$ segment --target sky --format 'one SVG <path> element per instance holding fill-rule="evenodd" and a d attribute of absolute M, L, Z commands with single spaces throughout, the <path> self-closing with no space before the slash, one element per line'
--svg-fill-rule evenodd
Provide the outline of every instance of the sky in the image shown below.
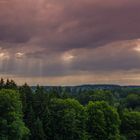
<path fill-rule="evenodd" d="M 31 85 L 41 84 L 42 85 L 69 85 L 92 84 L 109 84 L 132 85 L 140 85 L 140 9 L 140 0 L 65 0 L 0 0 L 0 77 L 14 79 L 18 84 L 22 84 L 26 82 Z"/>

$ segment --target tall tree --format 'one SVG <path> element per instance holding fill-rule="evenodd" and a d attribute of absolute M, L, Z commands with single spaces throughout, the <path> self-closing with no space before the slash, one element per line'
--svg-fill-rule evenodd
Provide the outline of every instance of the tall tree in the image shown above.
<path fill-rule="evenodd" d="M 125 111 L 123 114 L 122 118 L 121 129 L 122 134 L 126 136 L 127 140 L 139 140 L 140 136 L 140 112 L 132 111 Z"/>
<path fill-rule="evenodd" d="M 24 85 L 19 88 L 20 96 L 22 101 L 23 107 L 23 111 L 26 117 L 26 112 L 28 109 L 28 107 L 32 106 L 33 102 L 33 94 L 31 88 L 25 83 Z"/>
<path fill-rule="evenodd" d="M 50 110 L 48 119 L 48 123 L 45 128 L 45 129 L 47 133 L 47 139 L 52 140 L 52 139 L 59 140 L 86 140 L 85 124 L 86 116 L 85 111 L 83 106 L 79 104 L 79 102 L 73 99 L 64 99 L 66 100 L 60 99 L 53 99 L 50 106 Z"/>
<path fill-rule="evenodd" d="M 87 108 L 88 119 L 87 124 L 87 130 L 89 134 L 89 140 L 119 140 L 119 130 L 120 120 L 117 112 L 113 107 L 109 106 L 110 105 L 106 102 L 103 101 L 99 102 L 89 102 L 89 103 L 86 108 Z"/>
<path fill-rule="evenodd" d="M 2 77 L 0 80 L 0 89 L 3 89 L 5 85 L 4 79 Z"/>
<path fill-rule="evenodd" d="M 38 117 L 35 123 L 35 127 L 34 130 L 35 128 L 35 132 L 34 139 L 32 140 L 46 140 L 46 136 L 44 131 L 42 122 Z"/>
<path fill-rule="evenodd" d="M 16 90 L 17 88 L 17 87 L 16 83 L 12 80 L 7 79 L 6 83 L 5 84 L 4 88 L 8 89 L 12 89 Z"/>
<path fill-rule="evenodd" d="M 22 111 L 22 106 L 19 95 L 16 91 L 3 89 L 4 90 L 0 90 L 0 123 L 0 139 L 8 140 L 12 140 L 14 137 L 14 140 L 21 140 L 26 136 L 28 135 L 29 131 L 27 127 L 25 127 L 25 126 L 22 119 L 23 116 Z"/>
<path fill-rule="evenodd" d="M 33 103 L 35 112 L 37 116 L 38 116 L 41 120 L 43 116 L 45 111 L 47 110 L 45 109 L 49 107 L 48 106 L 49 95 L 47 94 L 46 93 L 45 89 L 42 87 L 40 87 L 39 84 L 36 88 L 34 96 L 34 102 Z"/>

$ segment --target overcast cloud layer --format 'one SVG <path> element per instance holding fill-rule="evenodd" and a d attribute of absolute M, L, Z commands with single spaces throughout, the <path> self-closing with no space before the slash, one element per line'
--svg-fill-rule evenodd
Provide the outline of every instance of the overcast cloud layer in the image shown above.
<path fill-rule="evenodd" d="M 14 0 L 0 0 L 0 76 L 7 78 L 7 77 L 12 78 L 20 83 L 27 82 L 30 84 L 35 84 L 39 83 L 45 85 L 49 84 L 54 85 L 71 85 L 89 83 L 103 83 L 126 84 L 140 84 L 140 60 L 140 15 L 139 17 L 140 9 L 140 1 L 138 0 L 92 0 Z"/>

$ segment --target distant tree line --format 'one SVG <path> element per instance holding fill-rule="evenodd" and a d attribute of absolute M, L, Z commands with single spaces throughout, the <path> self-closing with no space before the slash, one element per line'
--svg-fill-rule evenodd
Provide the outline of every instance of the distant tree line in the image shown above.
<path fill-rule="evenodd" d="M 5 81 L 2 78 L 0 81 L 0 140 L 139 140 L 140 136 L 140 89 L 136 91 L 132 89 L 126 89 L 122 91 L 118 90 L 91 90 L 84 92 L 79 92 L 72 94 L 67 90 L 62 89 L 66 87 L 56 88 L 52 87 L 49 91 L 42 87 L 38 85 L 34 88 L 31 87 L 26 84 L 22 86 L 17 86 L 13 80 L 9 80 Z"/>

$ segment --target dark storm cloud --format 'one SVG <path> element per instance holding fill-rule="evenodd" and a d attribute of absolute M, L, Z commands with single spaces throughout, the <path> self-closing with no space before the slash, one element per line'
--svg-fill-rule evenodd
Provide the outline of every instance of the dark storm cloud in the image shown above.
<path fill-rule="evenodd" d="M 120 0 L 116 1 L 108 0 L 103 1 L 97 0 L 78 0 L 74 1 L 54 0 L 27 0 L 21 1 L 15 0 L 11 0 L 4 4 L 0 2 L 1 8 L 0 21 L 0 40 L 9 42 L 13 41 L 19 43 L 27 42 L 31 39 L 38 38 L 38 44 L 41 46 L 56 50 L 68 50 L 74 48 L 96 47 L 102 45 L 115 41 L 119 40 L 123 40 L 134 39 L 139 38 L 140 34 L 140 27 L 139 29 L 140 21 L 140 16 L 137 14 L 140 13 L 140 0 Z"/>
<path fill-rule="evenodd" d="M 15 27 L 17 28 L 13 27 L 7 26 L 9 27 L 5 26 L 0 26 L 0 40 L 4 42 L 15 43 L 25 43 L 29 41 L 30 37 L 29 33 L 26 31 L 23 30 L 25 29 L 20 29 L 23 27 Z"/>

